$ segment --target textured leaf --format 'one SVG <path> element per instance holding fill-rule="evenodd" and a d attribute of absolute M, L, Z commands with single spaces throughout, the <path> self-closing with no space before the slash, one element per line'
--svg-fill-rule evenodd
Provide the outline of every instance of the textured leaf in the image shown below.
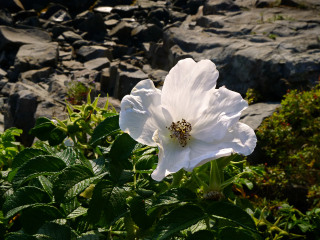
<path fill-rule="evenodd" d="M 155 239 L 160 240 L 169 238 L 171 236 L 179 231 L 187 228 L 191 226 L 201 220 L 205 218 L 206 216 L 202 209 L 194 205 L 184 205 L 176 208 L 168 214 L 163 217 L 157 224 L 155 228 L 153 238 L 151 239 Z"/>
<path fill-rule="evenodd" d="M 50 119 L 42 117 L 41 117 L 37 119 L 37 120 L 34 128 L 30 130 L 29 134 L 31 134 L 35 136 L 42 141 L 48 141 L 51 146 L 54 146 L 59 144 L 63 142 L 63 140 L 67 137 L 66 133 L 61 130 L 56 126 L 52 123 Z"/>
<path fill-rule="evenodd" d="M 14 158 L 12 162 L 12 169 L 14 169 L 18 168 L 23 164 L 29 160 L 35 157 L 42 155 L 46 155 L 49 154 L 45 151 L 40 149 L 29 148 L 25 148 L 24 150 L 17 154 Z"/>
<path fill-rule="evenodd" d="M 158 157 L 155 155 L 143 155 L 143 156 L 139 158 L 135 165 L 136 170 L 148 170 L 152 169 L 152 168 L 158 160 Z"/>
<path fill-rule="evenodd" d="M 33 236 L 26 234 L 18 233 L 14 232 L 16 233 L 10 233 L 5 235 L 5 240 L 37 240 L 37 238 Z"/>
<path fill-rule="evenodd" d="M 108 117 L 103 121 L 94 129 L 91 140 L 91 144 L 94 145 L 100 140 L 107 138 L 107 137 L 116 132 L 120 130 L 119 123 L 119 115 L 115 115 L 115 116 Z"/>
<path fill-rule="evenodd" d="M 90 161 L 92 166 L 93 171 L 95 175 L 102 174 L 100 173 L 106 172 L 105 162 L 106 162 L 104 157 L 102 156 L 97 159 L 94 159 Z"/>
<path fill-rule="evenodd" d="M 131 170 L 133 169 L 132 163 L 127 159 L 131 156 L 132 152 L 137 144 L 137 142 L 131 138 L 128 134 L 124 133 L 124 134 L 118 136 L 113 143 L 110 150 L 109 155 L 110 157 L 107 162 L 110 175 L 114 183 L 119 183 L 121 177 L 121 180 L 122 184 L 125 183 L 126 179 L 128 180 L 128 176 L 126 173 L 122 173 L 124 169 Z"/>
<path fill-rule="evenodd" d="M 92 233 L 92 234 L 83 235 L 76 239 L 79 240 L 99 240 L 100 239 L 99 236 L 96 235 Z"/>
<path fill-rule="evenodd" d="M 88 209 L 81 206 L 80 206 L 71 213 L 67 216 L 67 219 L 70 219 L 75 218 L 79 216 L 81 216 L 87 213 Z"/>
<path fill-rule="evenodd" d="M 42 205 L 35 205 L 28 208 L 23 211 L 20 217 L 20 221 L 22 225 L 25 232 L 29 234 L 35 234 L 37 231 L 45 222 L 61 218 L 63 217 L 61 213 L 60 213 L 58 209 L 50 205 L 44 204 L 40 204 Z"/>
<path fill-rule="evenodd" d="M 225 227 L 221 229 L 219 233 L 220 238 L 218 239 L 225 240 L 235 239 L 240 240 L 255 240 L 255 238 L 248 233 L 248 232 L 243 229 L 232 227 Z"/>
<path fill-rule="evenodd" d="M 153 223 L 153 219 L 149 216 L 147 215 L 146 210 L 145 202 L 143 198 L 139 196 L 137 196 L 132 199 L 130 203 L 130 211 L 132 220 L 136 223 L 138 227 L 143 229 L 147 229 L 151 227 Z"/>
<path fill-rule="evenodd" d="M 96 185 L 94 189 L 92 198 L 89 205 L 88 214 L 88 218 L 89 222 L 93 223 L 97 223 L 101 217 L 101 221 L 106 225 L 112 224 L 121 217 L 127 212 L 126 197 L 124 190 L 118 187 L 114 187 L 112 182 L 103 180 Z"/>
<path fill-rule="evenodd" d="M 172 188 L 174 189 L 169 189 L 169 190 L 159 195 L 159 196 L 155 202 L 154 203 L 152 207 L 156 207 L 158 206 L 176 204 L 182 202 L 189 202 L 195 200 L 197 197 L 195 193 L 190 190 L 186 188 Z"/>
<path fill-rule="evenodd" d="M 126 159 L 131 156 L 132 152 L 135 148 L 138 143 L 133 139 L 126 133 L 124 133 L 122 134 L 116 138 L 111 147 L 110 152 L 110 158 L 118 161 L 118 159 Z"/>
<path fill-rule="evenodd" d="M 211 231 L 205 230 L 202 230 L 198 231 L 190 235 L 185 239 L 187 240 L 212 240 L 214 239 L 214 235 Z M 230 238 L 229 240 L 233 239 L 234 238 Z"/>
<path fill-rule="evenodd" d="M 41 175 L 51 175 L 56 173 L 62 170 L 66 167 L 66 165 L 63 160 L 60 159 L 52 156 L 38 156 L 30 160 L 22 165 L 18 170 L 16 174 L 13 179 L 13 186 L 15 189 L 17 188 L 22 184 L 31 179 Z"/>
<path fill-rule="evenodd" d="M 256 226 L 253 219 L 252 218 L 249 214 L 240 208 L 232 204 L 231 204 L 224 202 L 215 202 L 209 206 L 206 211 L 206 213 L 211 215 L 215 218 L 222 219 L 233 222 L 243 227 L 248 228 L 253 231 L 256 231 Z"/>
<path fill-rule="evenodd" d="M 39 176 L 38 179 L 43 189 L 47 192 L 50 197 L 54 196 L 53 195 L 53 191 L 52 188 L 53 186 L 51 182 L 44 176 Z"/>
<path fill-rule="evenodd" d="M 40 234 L 46 235 L 56 240 L 69 240 L 76 239 L 76 237 L 74 233 L 72 232 L 70 227 L 56 223 L 52 222 L 47 222 L 39 229 L 37 233 Z"/>
<path fill-rule="evenodd" d="M 70 166 L 76 164 L 76 163 L 79 164 L 79 162 L 77 160 L 78 157 L 76 152 L 71 147 L 67 147 L 64 151 L 58 153 L 57 156 L 58 157 L 62 159 L 66 164 L 68 166 Z"/>
<path fill-rule="evenodd" d="M 30 206 L 33 204 L 46 203 L 50 203 L 51 199 L 47 193 L 39 188 L 26 186 L 26 187 L 21 188 L 14 192 L 14 194 L 8 197 L 4 203 L 2 211 L 6 218 L 11 218 L 21 210 Z"/>
<path fill-rule="evenodd" d="M 70 200 L 75 197 L 82 192 L 93 182 L 97 179 L 103 177 L 103 175 L 95 176 L 91 170 L 86 167 L 82 165 L 72 165 L 74 166 L 68 167 L 61 172 L 58 177 L 53 184 L 54 185 L 53 190 L 55 198 L 57 202 L 66 202 Z"/>

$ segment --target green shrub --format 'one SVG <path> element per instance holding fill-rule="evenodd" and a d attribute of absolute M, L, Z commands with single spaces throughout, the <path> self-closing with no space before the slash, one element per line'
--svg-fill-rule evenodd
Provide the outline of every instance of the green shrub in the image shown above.
<path fill-rule="evenodd" d="M 296 90 L 288 91 L 281 103 L 281 107 L 270 117 L 264 120 L 257 132 L 258 141 L 266 153 L 269 159 L 267 163 L 269 170 L 269 174 L 265 176 L 265 180 L 276 183 L 283 186 L 287 183 L 306 185 L 310 187 L 320 182 L 320 94 L 319 85 L 308 91 L 300 92 Z M 282 180 L 278 180 L 281 175 Z"/>

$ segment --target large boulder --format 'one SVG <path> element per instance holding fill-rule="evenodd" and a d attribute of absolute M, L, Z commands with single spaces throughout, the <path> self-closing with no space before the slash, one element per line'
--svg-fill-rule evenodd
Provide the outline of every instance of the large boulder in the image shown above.
<path fill-rule="evenodd" d="M 18 29 L 6 26 L 0 26 L 0 52 L 4 49 L 13 48 L 18 49 L 21 45 L 28 44 L 37 44 L 46 43 L 51 41 L 51 39 L 50 35 L 46 32 L 42 30 L 34 28 L 28 29 Z"/>
<path fill-rule="evenodd" d="M 16 56 L 15 62 L 14 64 L 16 73 L 19 73 L 34 69 L 39 69 L 45 67 L 54 67 L 57 65 L 59 56 L 58 45 L 57 43 L 40 43 L 36 44 L 29 44 L 21 46 Z"/>
<path fill-rule="evenodd" d="M 159 47 L 149 48 L 151 62 L 157 62 L 159 68 L 170 69 L 181 59 L 191 57 L 197 61 L 204 59 L 210 59 L 216 64 L 220 74 L 218 81 L 218 86 L 224 85 L 228 88 L 244 95 L 249 87 L 258 90 L 267 101 L 279 101 L 289 88 L 306 88 L 318 81 L 320 69 L 320 60 L 319 56 L 320 44 L 319 38 L 320 30 L 320 16 L 313 11 L 278 9 L 253 9 L 236 13 L 226 12 L 222 15 L 206 15 L 198 18 L 198 25 L 193 29 L 187 28 L 185 23 L 178 27 L 171 27 L 164 32 L 163 45 L 166 61 L 161 53 L 160 57 L 155 51 L 159 51 Z"/>
<path fill-rule="evenodd" d="M 28 132 L 34 127 L 36 119 L 35 118 L 35 113 L 38 105 L 37 96 L 32 92 L 28 90 L 21 90 L 11 95 L 10 95 L 8 103 L 8 108 L 4 116 L 4 128 L 7 129 L 12 127 L 16 127 L 23 130 L 21 137 L 21 142 L 24 146 L 29 147 L 33 144 L 34 136 L 29 135 Z"/>
<path fill-rule="evenodd" d="M 111 50 L 105 47 L 101 46 L 82 46 L 77 52 L 77 56 L 81 59 L 83 59 L 87 61 L 102 57 L 107 57 L 111 62 L 113 58 Z"/>

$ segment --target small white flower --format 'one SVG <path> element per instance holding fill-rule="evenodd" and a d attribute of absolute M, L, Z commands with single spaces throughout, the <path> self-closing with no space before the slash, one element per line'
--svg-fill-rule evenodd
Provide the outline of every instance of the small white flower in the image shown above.
<path fill-rule="evenodd" d="M 203 60 L 197 63 L 190 58 L 179 61 L 176 66 L 171 69 L 165 80 L 162 90 L 156 89 L 151 80 L 143 80 L 134 87 L 130 95 L 126 95 L 121 101 L 120 128 L 138 142 L 151 146 L 159 146 L 159 159 L 157 167 L 152 174 L 153 179 L 160 181 L 169 174 L 177 172 L 182 168 L 189 171 L 198 166 L 218 158 L 231 155 L 233 151 L 247 156 L 254 150 L 257 140 L 253 129 L 242 123 L 238 122 L 241 112 L 249 106 L 240 94 L 223 87 L 215 89 L 219 74 L 214 63 L 209 60 Z"/>

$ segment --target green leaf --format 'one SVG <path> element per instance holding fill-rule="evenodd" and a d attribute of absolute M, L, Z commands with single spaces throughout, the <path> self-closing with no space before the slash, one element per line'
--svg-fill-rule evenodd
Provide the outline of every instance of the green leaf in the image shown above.
<path fill-rule="evenodd" d="M 72 165 L 74 166 L 68 167 L 61 172 L 58 177 L 53 183 L 54 187 L 53 188 L 54 195 L 57 202 L 66 202 L 70 200 L 75 197 L 82 192 L 92 183 L 96 180 L 104 176 L 105 175 L 94 176 L 93 172 L 85 166 L 81 165 Z"/>
<path fill-rule="evenodd" d="M 205 218 L 206 216 L 202 209 L 194 205 L 184 205 L 176 208 L 168 214 L 163 217 L 157 224 L 155 228 L 153 238 L 151 239 L 163 240 L 161 239 L 166 239 L 170 237 L 179 231 L 187 228 L 191 226 L 201 220 Z"/>
<path fill-rule="evenodd" d="M 145 201 L 142 197 L 138 196 L 136 197 L 134 197 L 130 202 L 130 211 L 132 220 L 136 223 L 139 228 L 143 229 L 147 229 L 151 227 L 153 223 L 153 219 L 149 216 L 147 214 L 146 210 Z"/>
<path fill-rule="evenodd" d="M 21 210 L 28 207 L 33 204 L 43 203 L 47 203 L 51 202 L 51 199 L 47 193 L 39 188 L 26 186 L 26 187 L 21 188 L 14 192 L 14 194 L 8 197 L 3 205 L 2 209 L 3 213 L 6 218 L 11 218 Z"/>
<path fill-rule="evenodd" d="M 124 134 L 118 136 L 113 143 L 110 150 L 109 154 L 110 158 L 108 162 L 109 166 L 108 167 L 111 177 L 111 178 L 116 184 L 119 180 L 122 176 L 124 168 L 125 169 L 133 170 L 132 163 L 127 159 L 131 156 L 132 152 L 137 144 L 137 142 L 131 138 L 128 134 L 124 133 Z"/>
<path fill-rule="evenodd" d="M 26 234 L 25 234 L 14 232 L 15 233 L 10 233 L 5 235 L 5 240 L 37 240 L 37 238 L 33 236 Z"/>
<path fill-rule="evenodd" d="M 119 115 L 115 115 L 107 118 L 103 121 L 94 129 L 91 140 L 91 144 L 94 145 L 100 140 L 107 138 L 107 137 L 116 132 L 120 130 L 119 123 Z"/>
<path fill-rule="evenodd" d="M 254 240 L 256 239 L 245 230 L 240 228 L 230 227 L 223 227 L 222 229 L 221 227 L 219 234 L 220 238 L 218 239 L 225 240 L 235 239 L 240 240 Z"/>
<path fill-rule="evenodd" d="M 42 117 L 41 117 L 37 119 L 36 124 L 34 128 L 30 130 L 29 134 L 31 134 L 35 136 L 42 141 L 49 141 L 50 146 L 54 146 L 59 144 L 63 142 L 63 140 L 67 137 L 66 133 L 61 130 L 56 126 L 52 123 L 50 119 Z"/>
<path fill-rule="evenodd" d="M 64 151 L 58 153 L 57 156 L 58 157 L 62 159 L 66 164 L 68 166 L 74 165 L 75 164 L 79 164 L 77 153 L 71 147 L 67 147 Z"/>
<path fill-rule="evenodd" d="M 90 161 L 92 166 L 93 171 L 95 175 L 100 174 L 104 172 L 106 172 L 105 162 L 106 162 L 105 158 L 102 156 L 97 159 L 94 159 Z"/>
<path fill-rule="evenodd" d="M 236 206 L 235 205 L 224 202 L 220 201 L 222 202 L 215 202 L 213 203 L 207 208 L 206 213 L 211 215 L 215 218 L 219 219 L 223 219 L 237 224 L 238 225 L 256 232 L 256 226 L 253 219 L 252 218 L 247 212 Z"/>
<path fill-rule="evenodd" d="M 155 155 L 143 155 L 143 156 L 139 158 L 135 165 L 135 169 L 138 170 L 148 170 L 152 169 L 152 168 L 158 160 L 158 157 Z"/>
<path fill-rule="evenodd" d="M 13 188 L 17 188 L 23 184 L 31 179 L 41 175 L 51 175 L 56 173 L 60 171 L 66 167 L 66 165 L 64 161 L 56 157 L 50 156 L 39 156 L 30 160 L 22 165 L 18 170 L 16 174 L 13 179 Z"/>
<path fill-rule="evenodd" d="M 29 148 L 25 148 L 24 150 L 17 154 L 14 158 L 12 162 L 12 169 L 14 169 L 18 168 L 23 164 L 29 160 L 35 157 L 42 155 L 46 155 L 49 153 L 45 151 L 40 149 Z"/>
<path fill-rule="evenodd" d="M 107 226 L 112 224 L 125 214 L 127 212 L 126 197 L 124 190 L 118 187 L 114 187 L 112 181 L 102 180 L 95 187 L 93 193 L 92 198 L 89 205 L 88 214 L 88 218 L 89 222 L 93 223 L 97 223 L 100 219 Z"/>
<path fill-rule="evenodd" d="M 79 240 L 98 240 L 100 239 L 98 235 L 96 235 L 93 233 L 91 234 L 89 234 L 83 235 L 76 239 Z"/>
<path fill-rule="evenodd" d="M 205 240 L 212 240 L 214 239 L 214 235 L 211 231 L 207 230 L 202 230 L 198 231 L 188 236 L 185 240 L 200 240 L 198 239 Z M 230 240 L 233 238 L 229 239 Z"/>
<path fill-rule="evenodd" d="M 44 176 L 39 176 L 38 179 L 43 189 L 47 192 L 50 197 L 53 197 L 53 192 L 52 188 L 53 186 L 51 182 Z"/>
<path fill-rule="evenodd" d="M 61 213 L 60 213 L 58 209 L 50 205 L 44 204 L 40 204 L 42 205 L 35 205 L 28 208 L 23 211 L 20 217 L 20 221 L 22 225 L 25 232 L 29 234 L 35 234 L 37 231 L 45 222 L 61 218 L 63 217 Z"/>
<path fill-rule="evenodd" d="M 153 207 L 176 204 L 183 202 L 189 202 L 193 201 L 197 199 L 197 195 L 193 192 L 190 190 L 186 188 L 172 188 L 165 192 L 159 195 L 159 196 L 152 206 Z"/>
<path fill-rule="evenodd" d="M 116 138 L 111 147 L 110 152 L 110 158 L 118 161 L 118 159 L 126 159 L 131 156 L 132 153 L 138 143 L 133 139 L 131 138 L 129 134 L 125 133 L 123 133 Z"/>
<path fill-rule="evenodd" d="M 47 222 L 39 229 L 37 233 L 40 234 L 46 235 L 56 240 L 71 240 L 76 239 L 76 235 L 72 232 L 71 228 L 65 225 L 63 225 L 53 222 Z"/>
<path fill-rule="evenodd" d="M 67 216 L 67 219 L 70 219 L 78 217 L 83 215 L 87 213 L 88 209 L 81 206 L 80 206 L 71 213 Z"/>

